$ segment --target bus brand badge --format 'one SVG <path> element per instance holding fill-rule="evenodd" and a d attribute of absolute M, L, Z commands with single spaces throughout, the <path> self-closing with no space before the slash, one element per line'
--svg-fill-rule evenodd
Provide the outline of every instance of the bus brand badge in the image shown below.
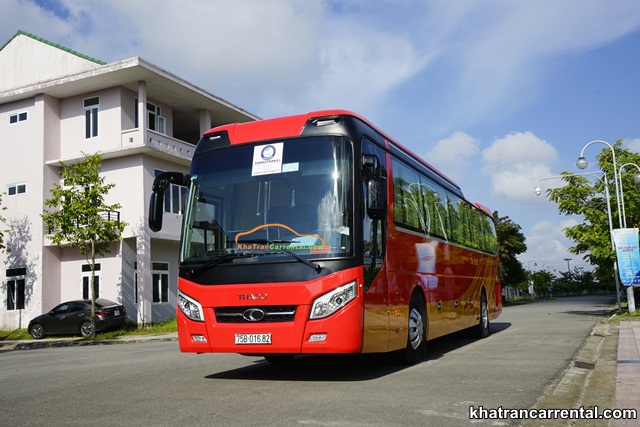
<path fill-rule="evenodd" d="M 266 300 L 269 296 L 265 293 L 259 293 L 255 294 L 238 294 L 238 297 L 240 301 L 261 300 Z"/>
<path fill-rule="evenodd" d="M 261 320 L 265 317 L 265 313 L 262 309 L 256 308 L 252 308 L 244 311 L 242 317 L 247 321 L 252 322 L 256 322 Z"/>

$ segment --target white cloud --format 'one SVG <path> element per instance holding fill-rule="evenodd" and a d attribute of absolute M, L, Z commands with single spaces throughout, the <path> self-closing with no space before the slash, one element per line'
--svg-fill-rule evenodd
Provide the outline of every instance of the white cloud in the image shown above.
<path fill-rule="evenodd" d="M 513 201 L 531 201 L 535 199 L 534 189 L 539 178 L 552 176 L 550 166 L 556 162 L 558 155 L 557 150 L 550 144 L 530 132 L 519 132 L 510 134 L 502 138 L 497 139 L 486 149 L 482 153 L 484 165 L 483 172 L 491 177 L 491 191 L 494 196 Z"/>
<path fill-rule="evenodd" d="M 429 163 L 441 171 L 445 171 L 448 176 L 454 180 L 460 180 L 465 172 L 469 170 L 470 161 L 478 154 L 480 141 L 463 132 L 459 131 L 446 138 L 438 141 L 436 145 L 422 157 L 428 159 Z"/>
<path fill-rule="evenodd" d="M 423 110 L 434 103 L 433 92 L 440 91 L 437 124 L 448 130 L 507 114 L 535 98 L 538 82 L 554 70 L 549 61 L 569 54 L 599 47 L 638 28 L 640 24 L 640 2 L 595 0 L 589 2 L 544 0 L 534 2 L 486 1 L 450 2 L 446 1 L 340 2 L 325 0 L 185 0 L 181 1 L 61 0 L 57 3 L 65 10 L 57 16 L 36 6 L 34 1 L 4 0 L 0 31 L 8 37 L 20 28 L 102 60 L 113 61 L 139 55 L 229 100 L 265 117 L 319 108 L 350 108 L 371 117 L 394 106 L 386 104 L 393 89 L 420 86 L 426 92 L 416 97 L 415 110 Z M 429 74 L 430 66 L 436 59 L 447 74 Z"/>
<path fill-rule="evenodd" d="M 632 152 L 636 153 L 640 153 L 640 138 L 635 138 L 627 142 L 627 148 Z"/>
<path fill-rule="evenodd" d="M 579 222 L 574 218 L 565 218 L 558 221 L 546 220 L 540 221 L 534 224 L 529 232 L 525 233 L 527 248 L 527 252 L 519 256 L 525 268 L 534 270 L 541 270 L 545 267 L 556 270 L 556 274 L 566 271 L 567 263 L 566 258 L 570 258 L 571 270 L 575 267 L 584 267 L 591 270 L 593 268 L 582 259 L 583 255 L 576 255 L 568 252 L 568 248 L 576 244 L 567 238 L 562 230 L 567 227 L 576 225 Z"/>

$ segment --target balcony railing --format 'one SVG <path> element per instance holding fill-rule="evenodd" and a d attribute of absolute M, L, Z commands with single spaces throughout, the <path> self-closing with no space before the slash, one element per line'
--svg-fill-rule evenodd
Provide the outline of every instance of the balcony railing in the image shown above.
<path fill-rule="evenodd" d="M 109 221 L 114 221 L 118 224 L 120 224 L 120 211 L 107 211 L 99 213 L 99 216 L 103 219 Z M 61 231 L 60 227 L 55 229 L 49 228 L 47 230 L 49 235 L 57 233 L 57 232 Z M 83 226 L 77 222 L 74 224 L 77 228 Z"/>
<path fill-rule="evenodd" d="M 123 131 L 121 144 L 122 148 L 127 148 L 146 147 L 174 156 L 191 161 L 195 148 L 195 146 L 184 141 L 170 137 L 152 130 L 147 130 L 147 136 L 146 141 L 143 141 L 143 132 L 136 128 Z"/>

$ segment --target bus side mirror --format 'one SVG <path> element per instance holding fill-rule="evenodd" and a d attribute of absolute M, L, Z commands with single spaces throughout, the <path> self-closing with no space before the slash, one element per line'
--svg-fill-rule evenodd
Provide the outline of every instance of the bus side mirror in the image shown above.
<path fill-rule="evenodd" d="M 190 175 L 178 172 L 164 172 L 156 176 L 152 188 L 152 192 L 150 200 L 148 223 L 150 229 L 155 232 L 162 230 L 164 202 L 164 191 L 172 184 L 188 187 L 191 179 Z"/>
<path fill-rule="evenodd" d="M 385 220 L 387 213 L 387 179 L 384 177 L 371 177 L 367 184 L 367 214 L 371 219 L 380 220 Z"/>
<path fill-rule="evenodd" d="M 163 215 L 164 196 L 164 192 L 157 192 L 153 191 L 151 195 L 150 200 L 148 222 L 149 227 L 152 231 L 157 232 L 162 229 Z"/>

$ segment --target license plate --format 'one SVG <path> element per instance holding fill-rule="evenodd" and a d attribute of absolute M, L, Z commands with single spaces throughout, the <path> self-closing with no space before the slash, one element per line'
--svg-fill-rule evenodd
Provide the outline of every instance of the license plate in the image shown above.
<path fill-rule="evenodd" d="M 271 333 L 264 333 L 262 334 L 235 334 L 235 345 L 256 344 L 271 344 Z"/>
<path fill-rule="evenodd" d="M 115 310 L 114 312 L 115 316 L 119 316 L 120 315 L 120 311 L 119 310 Z"/>

